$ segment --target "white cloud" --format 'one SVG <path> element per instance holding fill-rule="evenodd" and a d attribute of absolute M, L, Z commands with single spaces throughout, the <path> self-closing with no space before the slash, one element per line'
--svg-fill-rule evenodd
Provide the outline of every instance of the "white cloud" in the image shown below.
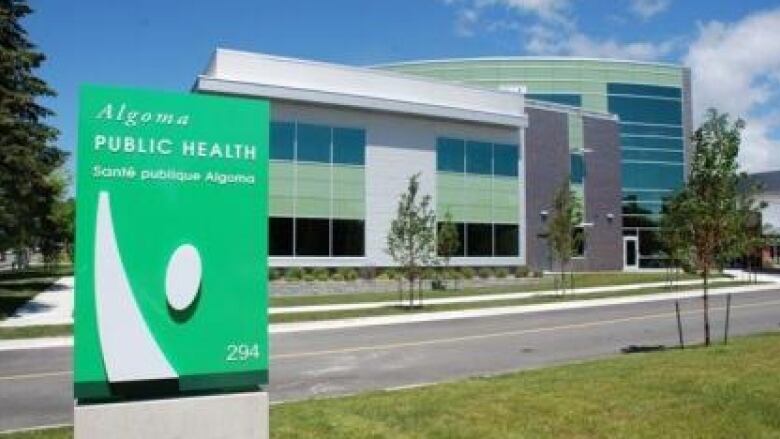
<path fill-rule="evenodd" d="M 567 55 L 644 60 L 657 60 L 666 56 L 678 45 L 675 40 L 665 41 L 658 43 L 640 41 L 623 43 L 613 39 L 595 39 L 579 31 L 572 15 L 572 0 L 443 0 L 448 4 L 458 7 L 456 29 L 459 35 L 472 36 L 476 27 L 490 31 L 505 30 L 519 31 L 523 37 L 523 43 L 526 53 L 538 55 Z M 644 3 L 638 7 L 646 14 L 650 12 L 657 13 L 667 6 L 668 0 L 644 0 L 633 3 Z M 502 17 L 498 19 L 485 17 L 488 13 L 496 8 L 510 13 L 510 18 Z M 517 20 L 522 15 L 529 15 L 537 20 L 534 24 L 524 26 L 518 25 Z"/>
<path fill-rule="evenodd" d="M 654 16 L 667 10 L 671 3 L 671 0 L 631 0 L 630 8 L 633 13 L 644 20 L 648 20 Z"/>
<path fill-rule="evenodd" d="M 668 55 L 678 44 L 676 40 L 669 40 L 658 43 L 646 42 L 635 42 L 623 43 L 613 39 L 595 39 L 580 32 L 575 31 L 568 33 L 562 33 L 552 27 L 541 25 L 537 25 L 527 29 L 526 51 L 532 54 L 543 55 L 564 55 L 607 58 L 614 58 L 638 60 L 658 60 Z"/>
<path fill-rule="evenodd" d="M 765 112 L 766 107 L 780 106 L 780 8 L 750 15 L 737 22 L 730 24 L 714 21 L 700 25 L 697 37 L 684 57 L 685 64 L 691 67 L 693 84 L 694 120 L 697 125 L 707 107 L 714 107 L 746 120 L 747 126 L 744 135 L 740 160 L 743 168 L 751 172 L 770 169 L 780 169 L 780 139 L 773 137 L 773 133 L 780 129 L 780 114 Z"/>

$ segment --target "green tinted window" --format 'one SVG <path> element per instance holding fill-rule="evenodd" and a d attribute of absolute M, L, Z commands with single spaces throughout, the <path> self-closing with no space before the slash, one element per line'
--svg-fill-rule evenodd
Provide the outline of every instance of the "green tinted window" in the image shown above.
<path fill-rule="evenodd" d="M 625 135 L 621 135 L 621 143 L 624 148 L 639 148 L 660 149 L 683 150 L 683 139 L 677 138 L 654 137 Z"/>
<path fill-rule="evenodd" d="M 498 144 L 494 144 L 494 175 L 511 176 L 518 176 L 518 145 Z"/>
<path fill-rule="evenodd" d="M 275 160 L 293 160 L 294 156 L 294 147 L 295 127 L 293 123 L 285 122 L 271 122 L 270 127 L 270 152 L 269 150 L 270 159 Z"/>
<path fill-rule="evenodd" d="M 460 172 L 464 172 L 465 160 L 465 143 L 463 140 L 447 138 L 439 138 L 437 141 L 437 170 L 441 171 Z"/>
<path fill-rule="evenodd" d="M 483 142 L 469 141 L 466 144 L 466 172 L 470 173 L 492 175 L 492 144 Z"/>
<path fill-rule="evenodd" d="M 331 129 L 325 126 L 306 124 L 298 124 L 297 137 L 297 155 L 296 157 L 297 161 L 330 163 L 331 159 Z"/>
<path fill-rule="evenodd" d="M 623 202 L 629 202 L 644 201 L 661 203 L 666 201 L 672 197 L 674 193 L 673 191 L 665 190 L 661 190 L 657 191 L 624 191 L 623 196 Z"/>
<path fill-rule="evenodd" d="M 622 213 L 625 214 L 640 215 L 659 214 L 663 212 L 664 207 L 664 203 L 654 202 L 627 202 L 622 205 Z"/>
<path fill-rule="evenodd" d="M 623 187 L 628 188 L 642 188 L 675 189 L 681 187 L 683 183 L 683 164 L 677 165 L 642 163 L 622 163 L 622 169 Z"/>
<path fill-rule="evenodd" d="M 682 125 L 682 106 L 679 100 L 648 98 L 640 98 L 617 96 L 608 96 L 608 103 L 609 112 L 617 114 L 622 122 L 640 122 L 656 124 Z"/>
<path fill-rule="evenodd" d="M 585 174 L 585 167 L 584 158 L 582 154 L 570 154 L 570 180 L 572 183 L 579 184 L 584 182 Z"/>
<path fill-rule="evenodd" d="M 683 152 L 662 150 L 640 150 L 624 149 L 622 152 L 622 156 L 623 160 L 650 161 L 671 162 L 682 163 L 684 159 Z"/>
<path fill-rule="evenodd" d="M 620 133 L 623 134 L 648 135 L 652 135 L 672 137 L 683 137 L 682 127 L 637 124 L 621 123 L 620 126 Z"/>
<path fill-rule="evenodd" d="M 365 131 L 360 129 L 340 128 L 333 128 L 333 163 L 342 164 L 361 165 L 365 165 Z"/>
<path fill-rule="evenodd" d="M 548 93 L 532 93 L 530 94 L 526 94 L 526 98 L 531 99 L 548 102 L 578 107 L 581 107 L 582 103 L 582 99 L 581 95 L 577 94 L 566 94 L 562 93 L 558 94 Z"/>
<path fill-rule="evenodd" d="M 607 83 L 607 93 L 611 95 L 613 94 L 641 96 L 651 96 L 671 98 L 681 98 L 681 89 L 677 87 L 660 86 L 639 84 L 619 83 Z"/>

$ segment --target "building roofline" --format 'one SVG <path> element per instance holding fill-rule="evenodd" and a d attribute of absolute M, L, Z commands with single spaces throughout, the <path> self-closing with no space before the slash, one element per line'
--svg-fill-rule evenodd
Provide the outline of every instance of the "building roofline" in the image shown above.
<path fill-rule="evenodd" d="M 377 69 L 372 66 L 357 66 L 324 61 L 304 59 L 228 48 L 218 46 L 211 56 L 211 60 L 207 66 L 208 69 L 221 52 L 238 54 L 245 56 L 251 56 L 263 59 L 273 60 L 311 66 L 325 67 L 350 72 L 360 72 L 368 74 L 399 78 L 437 85 L 448 84 L 452 85 L 452 83 L 435 79 L 407 73 L 394 71 Z M 458 83 L 456 87 L 484 92 L 503 94 L 516 94 L 515 92 L 478 86 L 469 84 L 462 84 Z M 203 75 L 208 75 L 205 71 Z"/>
<path fill-rule="evenodd" d="M 574 61 L 605 62 L 619 64 L 635 64 L 657 66 L 679 69 L 688 69 L 688 67 L 680 64 L 662 62 L 634 60 L 613 58 L 579 57 L 555 56 L 487 56 L 485 57 L 475 57 L 449 58 L 414 60 L 394 62 L 371 65 L 370 68 L 381 68 L 410 65 L 418 65 L 455 62 L 479 62 L 502 61 Z"/>

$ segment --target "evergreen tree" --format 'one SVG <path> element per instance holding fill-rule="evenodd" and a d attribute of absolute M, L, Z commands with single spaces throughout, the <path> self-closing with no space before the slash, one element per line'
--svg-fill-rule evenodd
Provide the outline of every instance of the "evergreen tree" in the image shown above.
<path fill-rule="evenodd" d="M 57 138 L 57 131 L 43 121 L 53 112 L 36 102 L 43 97 L 54 96 L 55 92 L 33 72 L 40 67 L 45 57 L 30 40 L 21 23 L 22 19 L 33 12 L 25 0 L 0 0 L 0 204 L 0 212 L 3 216 L 0 226 L 0 252 L 12 247 L 26 261 L 27 249 L 35 243 L 45 224 L 45 219 L 52 211 L 54 205 L 62 193 L 62 186 L 52 181 L 51 174 L 65 162 L 66 154 L 51 143 Z"/>

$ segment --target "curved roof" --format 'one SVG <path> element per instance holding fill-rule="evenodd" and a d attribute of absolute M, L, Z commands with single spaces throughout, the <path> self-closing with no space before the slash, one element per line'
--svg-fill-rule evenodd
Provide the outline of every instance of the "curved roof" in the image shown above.
<path fill-rule="evenodd" d="M 610 58 L 578 57 L 555 56 L 497 56 L 493 57 L 474 57 L 452 58 L 432 59 L 403 61 L 379 64 L 371 67 L 387 67 L 409 65 L 431 64 L 457 62 L 496 62 L 519 61 L 580 61 L 591 62 L 620 63 L 640 65 L 648 65 L 681 69 L 686 67 L 678 64 L 661 62 L 645 61 Z"/>

